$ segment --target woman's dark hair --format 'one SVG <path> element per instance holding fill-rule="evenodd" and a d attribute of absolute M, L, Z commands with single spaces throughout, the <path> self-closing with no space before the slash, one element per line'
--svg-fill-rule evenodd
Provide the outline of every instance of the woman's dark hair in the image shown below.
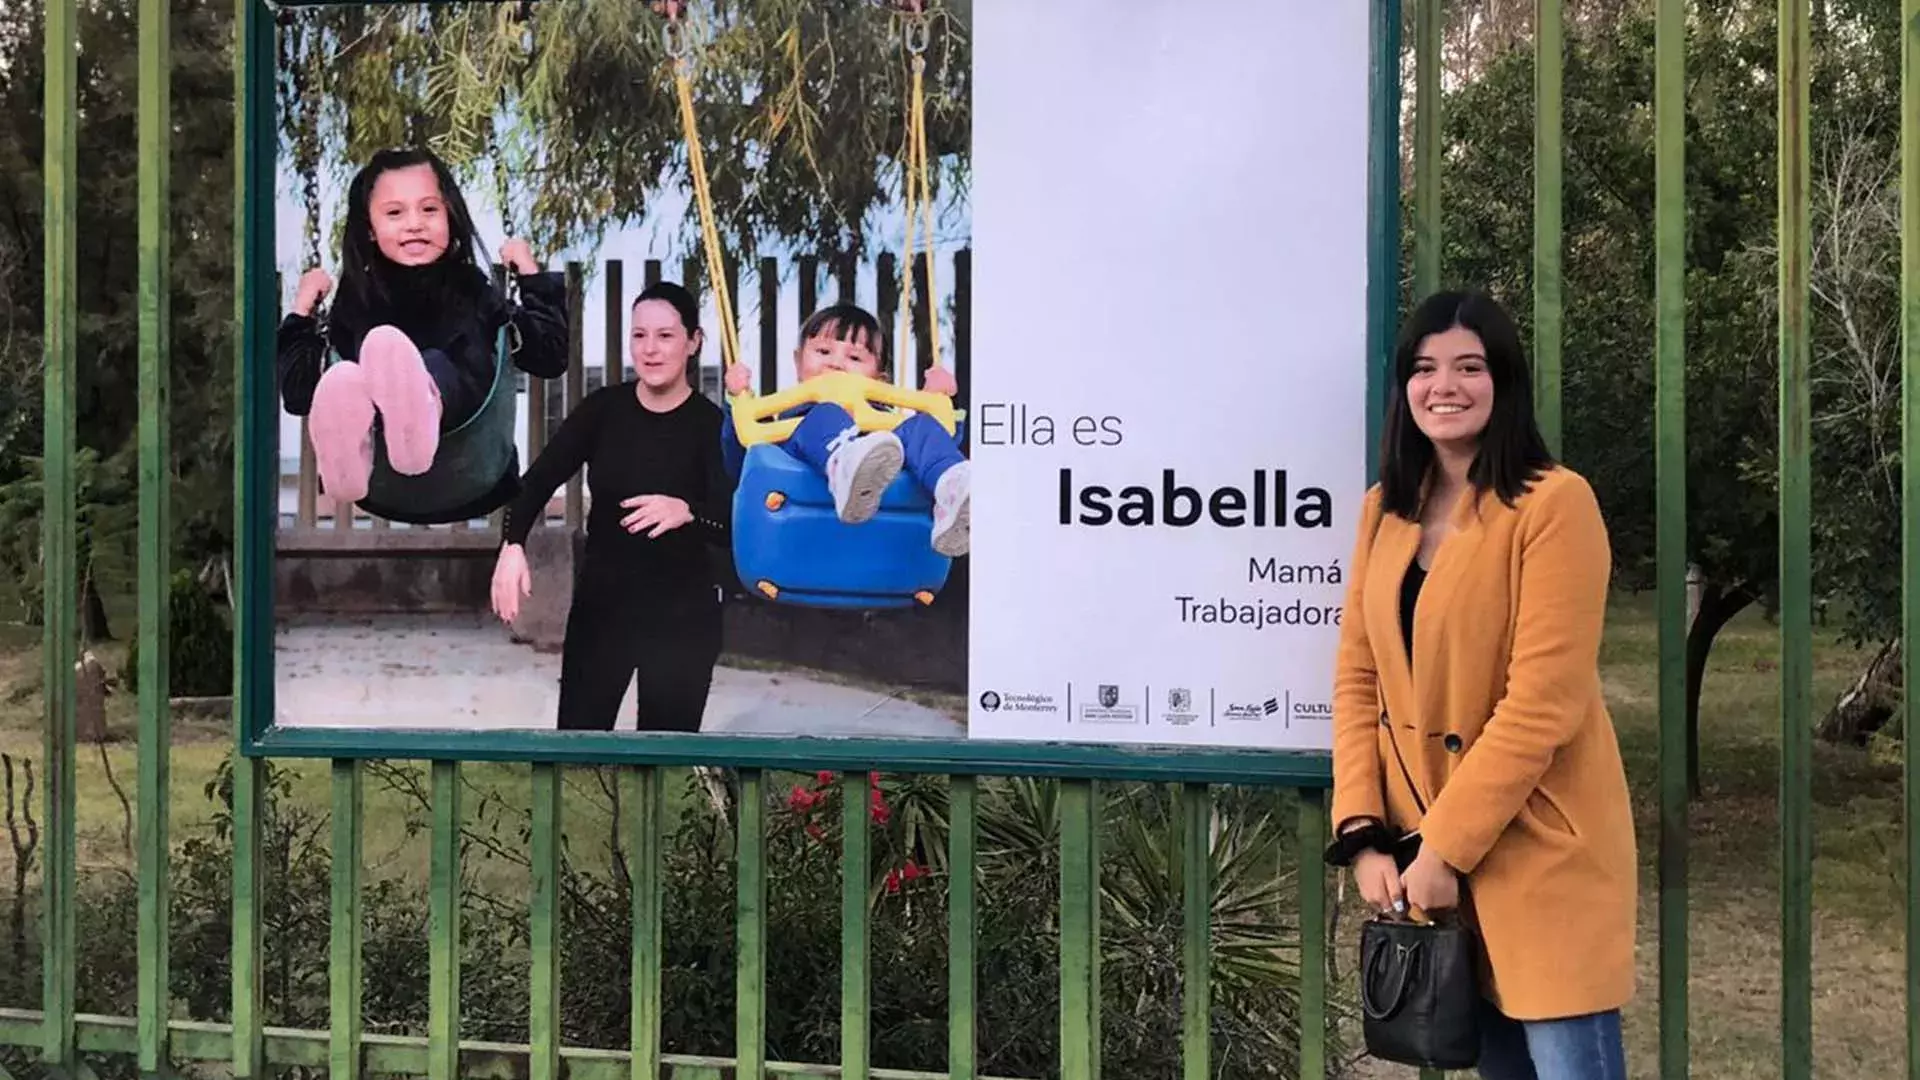
<path fill-rule="evenodd" d="M 378 150 L 352 180 L 347 195 L 341 268 L 332 321 L 348 333 L 354 346 L 372 323 L 389 320 L 396 310 L 443 311 L 450 317 L 466 305 L 494 308 L 492 285 L 481 261 L 482 246 L 465 200 L 450 169 L 434 153 L 421 147 Z M 440 259 L 427 267 L 400 267 L 380 252 L 371 225 L 370 201 L 375 182 L 386 172 L 421 165 L 429 166 L 436 177 L 447 215 L 449 245 Z"/>
<path fill-rule="evenodd" d="M 1411 417 L 1405 391 L 1423 343 L 1428 337 L 1459 327 L 1479 337 L 1494 391 L 1490 414 L 1467 479 L 1477 495 L 1492 491 L 1510 507 L 1554 461 L 1533 415 L 1531 373 L 1514 322 L 1501 305 L 1485 293 L 1469 291 L 1439 292 L 1422 301 L 1406 319 L 1396 344 L 1394 370 L 1387 403 L 1381 459 L 1382 504 L 1385 511 L 1412 520 L 1419 516 L 1423 487 L 1435 460 L 1435 447 Z"/>
<path fill-rule="evenodd" d="M 868 348 L 878 360 L 883 371 L 891 371 L 886 335 L 878 319 L 865 309 L 854 303 L 842 302 L 818 310 L 803 323 L 799 337 L 801 344 L 818 336 L 830 336 L 839 341 L 850 341 L 864 336 Z"/>
<path fill-rule="evenodd" d="M 635 309 L 642 303 L 651 300 L 663 301 L 671 305 L 679 315 L 682 324 L 690 339 L 701 333 L 698 304 L 689 290 L 675 282 L 659 281 L 643 290 L 634 300 L 630 310 Z"/>

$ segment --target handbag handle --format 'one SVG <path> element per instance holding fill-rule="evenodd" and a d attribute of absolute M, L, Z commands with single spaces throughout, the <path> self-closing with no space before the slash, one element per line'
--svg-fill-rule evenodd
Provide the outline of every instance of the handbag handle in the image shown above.
<path fill-rule="evenodd" d="M 1373 952 L 1361 981 L 1361 1001 L 1363 1010 L 1367 1018 L 1374 1021 L 1384 1021 L 1399 1011 L 1405 1004 L 1415 961 L 1414 947 L 1400 942 L 1388 942 Z M 1395 972 L 1389 972 L 1389 979 L 1397 973 L 1392 992 L 1383 1006 L 1375 997 L 1376 983 L 1380 968 L 1386 964 L 1389 952 L 1401 959 Z"/>

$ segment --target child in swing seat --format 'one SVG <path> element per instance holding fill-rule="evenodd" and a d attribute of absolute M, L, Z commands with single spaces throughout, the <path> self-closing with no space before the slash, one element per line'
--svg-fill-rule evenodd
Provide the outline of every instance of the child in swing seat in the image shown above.
<path fill-rule="evenodd" d="M 376 416 L 394 472 L 410 476 L 425 474 L 435 463 L 441 434 L 467 422 L 486 401 L 496 378 L 498 332 L 508 325 L 515 366 L 535 377 L 563 376 L 569 363 L 565 284 L 560 272 L 542 273 L 525 240 L 509 239 L 499 253 L 517 279 L 522 302 L 515 308 L 500 299 L 481 260 L 479 238 L 460 190 L 445 163 L 426 149 L 388 149 L 375 154 L 349 186 L 340 283 L 323 331 L 313 310 L 334 286 L 325 271 L 315 266 L 302 276 L 291 308 L 278 329 L 278 373 L 284 407 L 292 415 L 306 416 L 322 486 L 339 505 L 360 503 L 368 493 Z M 512 496 L 518 477 L 511 465 L 508 476 L 483 478 L 493 489 L 456 516 L 483 516 Z M 406 520 L 406 508 L 367 507 L 370 513 Z"/>
<path fill-rule="evenodd" d="M 840 405 L 826 402 L 797 406 L 782 417 L 802 417 L 792 434 L 778 445 L 825 475 L 840 521 L 859 525 L 875 516 L 883 493 L 904 468 L 934 501 L 930 546 L 944 556 L 959 557 L 968 553 L 970 524 L 970 464 L 961 454 L 955 437 L 930 416 L 915 412 L 890 431 L 860 432 L 850 412 Z M 857 305 L 845 303 L 820 309 L 803 324 L 794 364 L 802 382 L 829 372 L 853 372 L 871 379 L 881 379 L 885 337 L 876 317 Z M 738 477 L 745 457 L 728 410 L 721 434 L 729 473 Z M 958 392 L 952 373 L 937 365 L 926 372 L 923 390 L 950 396 Z M 734 395 L 748 389 L 750 373 L 745 365 L 735 364 L 725 374 L 726 391 Z"/>

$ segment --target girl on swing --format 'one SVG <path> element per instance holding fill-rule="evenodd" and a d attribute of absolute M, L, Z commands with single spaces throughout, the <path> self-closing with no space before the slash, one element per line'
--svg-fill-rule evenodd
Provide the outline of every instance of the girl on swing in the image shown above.
<path fill-rule="evenodd" d="M 322 487 L 339 506 L 356 504 L 385 519 L 425 524 L 482 518 L 512 498 L 518 487 L 517 455 L 497 453 L 479 463 L 446 462 L 482 469 L 489 475 L 450 475 L 449 481 L 471 489 L 449 499 L 403 499 L 401 506 L 367 498 L 375 470 L 376 425 L 392 474 L 420 478 L 435 466 L 442 435 L 468 424 L 496 391 L 497 339 L 506 327 L 516 366 L 534 377 L 562 377 L 569 362 L 565 285 L 560 272 L 542 273 L 525 240 L 510 238 L 499 253 L 517 279 L 522 303 L 511 306 L 499 297 L 481 260 L 479 239 L 463 197 L 447 165 L 426 149 L 388 149 L 376 153 L 349 186 L 340 285 L 323 328 L 314 310 L 334 284 L 318 266 L 303 274 L 290 310 L 278 329 L 278 373 L 284 407 L 292 415 L 306 416 Z M 420 489 L 396 487 L 412 496 Z"/>

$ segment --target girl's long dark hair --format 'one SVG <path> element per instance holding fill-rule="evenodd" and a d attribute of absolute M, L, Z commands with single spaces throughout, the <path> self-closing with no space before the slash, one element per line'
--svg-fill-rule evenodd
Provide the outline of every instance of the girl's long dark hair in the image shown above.
<path fill-rule="evenodd" d="M 1433 294 L 1416 307 L 1404 324 L 1398 338 L 1384 426 L 1380 476 L 1383 510 L 1409 520 L 1418 518 L 1423 490 L 1435 459 L 1435 448 L 1410 415 L 1405 391 L 1421 346 L 1427 337 L 1461 327 L 1480 338 L 1495 392 L 1489 418 L 1467 478 L 1477 497 L 1490 491 L 1510 507 L 1555 462 L 1538 427 L 1533 410 L 1530 369 L 1513 320 L 1498 302 L 1481 291 L 1450 291 Z"/>
<path fill-rule="evenodd" d="M 341 266 L 337 290 L 328 318 L 331 342 L 344 356 L 356 355 L 358 343 L 372 327 L 390 322 L 418 338 L 437 338 L 447 327 L 470 321 L 476 313 L 489 331 L 497 328 L 505 317 L 482 259 L 482 244 L 456 179 L 443 161 L 424 147 L 378 150 L 354 178 L 348 189 Z M 447 217 L 449 244 L 439 260 L 425 267 L 401 267 L 379 251 L 371 223 L 370 200 L 375 181 L 386 172 L 420 165 L 430 166 L 438 182 Z"/>

